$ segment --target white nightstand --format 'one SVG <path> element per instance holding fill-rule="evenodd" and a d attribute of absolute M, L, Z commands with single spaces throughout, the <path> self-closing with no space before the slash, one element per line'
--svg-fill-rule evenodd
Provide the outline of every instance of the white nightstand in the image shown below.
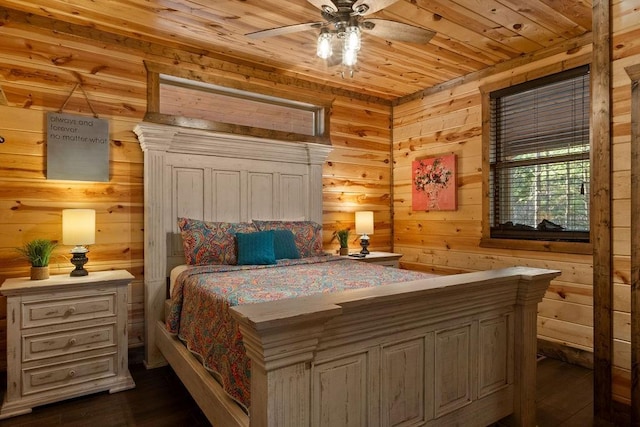
<path fill-rule="evenodd" d="M 359 261 L 397 268 L 399 268 L 399 261 L 403 254 L 392 253 L 386 252 L 370 252 L 366 257 L 362 258 L 357 257 L 345 256 L 343 257 L 349 259 Z"/>
<path fill-rule="evenodd" d="M 71 277 L 67 275 L 55 275 L 45 280 L 31 280 L 27 278 L 7 279 L 0 288 L 0 292 L 7 297 L 7 388 L 0 413 L 0 419 L 31 412 L 32 408 L 36 406 L 91 393 L 108 390 L 112 393 L 136 387 L 128 368 L 127 307 L 128 285 L 134 277 L 124 269 L 115 271 L 93 272 L 83 277 Z"/>

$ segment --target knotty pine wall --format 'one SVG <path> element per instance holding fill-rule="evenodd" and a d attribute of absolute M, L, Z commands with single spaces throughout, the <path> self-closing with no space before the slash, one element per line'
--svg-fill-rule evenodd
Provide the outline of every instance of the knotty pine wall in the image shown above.
<path fill-rule="evenodd" d="M 587 45 L 541 58 L 533 57 L 531 62 L 515 61 L 511 67 L 497 69 L 478 78 L 428 93 L 424 97 L 393 107 L 394 251 L 403 253 L 402 264 L 408 268 L 446 273 L 464 272 L 521 265 L 562 270 L 562 275 L 553 282 L 539 307 L 538 334 L 540 339 L 579 350 L 573 357 L 580 360 L 593 351 L 593 272 L 591 255 L 486 248 L 480 246 L 483 222 L 483 204 L 488 203 L 482 191 L 483 158 L 480 86 L 505 80 L 519 82 L 590 61 L 591 47 Z M 640 63 L 640 50 L 636 41 L 640 39 L 640 21 L 632 3 L 613 2 L 614 55 L 613 70 L 613 150 L 612 187 L 614 283 L 614 379 L 613 390 L 616 400 L 630 404 L 630 201 L 630 81 L 623 67 Z M 458 182 L 458 209 L 452 212 L 429 212 L 411 211 L 411 162 L 418 158 L 449 153 L 457 154 Z"/>
<path fill-rule="evenodd" d="M 370 240 L 375 250 L 391 250 L 390 195 L 391 181 L 390 106 L 366 99 L 327 92 L 323 87 L 307 83 L 301 88 L 294 77 L 276 76 L 278 84 L 271 80 L 272 73 L 230 64 L 218 59 L 198 56 L 171 46 L 153 46 L 83 28 L 66 25 L 44 18 L 29 17 L 17 12 L 0 8 L 0 135 L 7 140 L 0 147 L 0 283 L 6 278 L 28 276 L 30 267 L 13 249 L 34 238 L 61 239 L 61 210 L 67 208 L 92 208 L 97 210 L 97 242 L 90 247 L 88 270 L 128 269 L 135 277 L 129 291 L 129 344 L 132 349 L 144 345 L 143 286 L 143 156 L 132 129 L 144 117 L 147 88 L 144 60 L 205 73 L 218 79 L 217 84 L 251 81 L 253 86 L 246 85 L 245 90 L 262 90 L 294 99 L 301 93 L 308 99 L 333 100 L 330 131 L 334 150 L 330 155 L 324 169 L 324 230 L 325 250 L 338 249 L 338 242 L 332 240 L 333 230 L 354 227 L 354 210 L 375 210 L 375 233 Z M 45 114 L 61 108 L 75 84 L 81 81 L 91 105 L 77 89 L 63 112 L 90 116 L 92 107 L 100 118 L 110 120 L 110 182 L 104 183 L 46 180 L 46 155 Z M 72 268 L 68 260 L 70 247 L 60 246 L 55 252 L 51 266 L 51 274 L 68 274 Z M 6 368 L 6 300 L 0 298 L 0 369 Z M 358 247 L 357 236 L 352 235 L 351 246 Z"/>

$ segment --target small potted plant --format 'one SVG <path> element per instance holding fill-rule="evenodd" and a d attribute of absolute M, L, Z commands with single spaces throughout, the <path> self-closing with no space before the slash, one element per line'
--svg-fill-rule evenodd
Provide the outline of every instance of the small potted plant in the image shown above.
<path fill-rule="evenodd" d="M 36 239 L 27 243 L 23 246 L 17 249 L 24 257 L 28 259 L 31 264 L 31 279 L 36 280 L 49 279 L 49 261 L 53 251 L 56 246 L 56 242 L 46 239 Z"/>
<path fill-rule="evenodd" d="M 340 230 L 337 230 L 335 233 L 340 245 L 340 255 L 348 255 L 349 253 L 348 241 L 349 235 L 349 229 L 344 229 Z"/>

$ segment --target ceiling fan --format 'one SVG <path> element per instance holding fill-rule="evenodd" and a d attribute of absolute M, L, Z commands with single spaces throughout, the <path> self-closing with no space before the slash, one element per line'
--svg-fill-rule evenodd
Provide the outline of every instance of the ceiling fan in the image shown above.
<path fill-rule="evenodd" d="M 370 18 L 366 17 L 387 7 L 400 0 L 306 0 L 320 10 L 324 21 L 297 24 L 253 32 L 245 35 L 256 39 L 282 35 L 314 29 L 320 29 L 317 46 L 317 55 L 326 60 L 332 65 L 339 63 L 348 68 L 353 76 L 353 68 L 357 61 L 357 55 L 360 48 L 360 39 L 362 31 L 384 39 L 423 44 L 428 43 L 435 34 L 433 31 L 408 24 L 390 20 Z M 335 43 L 339 49 L 336 55 L 333 55 Z"/>

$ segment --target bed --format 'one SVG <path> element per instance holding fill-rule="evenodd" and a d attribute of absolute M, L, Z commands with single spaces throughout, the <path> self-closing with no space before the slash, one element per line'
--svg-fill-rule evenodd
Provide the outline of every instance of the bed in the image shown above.
<path fill-rule="evenodd" d="M 258 218 L 265 221 L 292 220 L 322 224 L 322 168 L 331 146 L 311 143 L 293 143 L 221 134 L 209 131 L 143 123 L 135 127 L 145 158 L 145 362 L 148 368 L 170 364 L 214 426 L 307 426 L 488 425 L 506 417 L 514 425 L 535 426 L 536 307 L 557 271 L 521 267 L 441 277 L 424 276 L 374 287 L 341 290 L 230 306 L 229 312 L 240 332 L 251 369 L 249 414 L 228 394 L 200 362 L 165 326 L 167 280 L 173 268 L 185 262 L 184 244 L 176 218 L 191 218 L 206 222 L 248 223 Z"/>

